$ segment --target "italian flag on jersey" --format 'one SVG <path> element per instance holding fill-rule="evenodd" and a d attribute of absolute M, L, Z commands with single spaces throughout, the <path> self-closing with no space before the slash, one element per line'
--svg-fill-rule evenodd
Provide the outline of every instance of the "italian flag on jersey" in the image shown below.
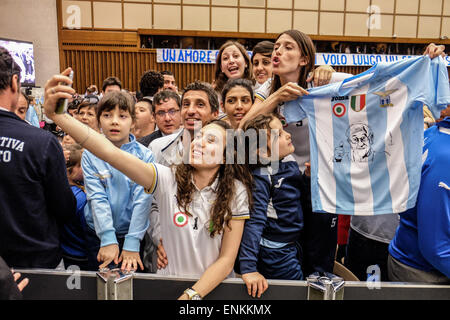
<path fill-rule="evenodd" d="M 352 109 L 357 112 L 363 110 L 366 104 L 366 95 L 364 94 L 360 95 L 351 96 L 350 104 Z"/>

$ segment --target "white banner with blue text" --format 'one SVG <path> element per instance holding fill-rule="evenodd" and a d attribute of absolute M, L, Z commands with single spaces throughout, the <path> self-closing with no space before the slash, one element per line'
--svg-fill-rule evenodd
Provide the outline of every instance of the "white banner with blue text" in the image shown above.
<path fill-rule="evenodd" d="M 316 53 L 316 58 L 315 65 L 349 66 L 371 66 L 380 62 L 393 62 L 405 59 L 417 57 L 413 55 L 399 55 L 377 54 L 356 54 L 334 53 Z M 219 50 L 182 49 L 157 49 L 157 63 L 195 63 L 214 64 Z M 450 57 L 446 55 L 444 59 L 447 67 L 450 67 Z M 247 53 L 251 56 L 251 52 Z"/>

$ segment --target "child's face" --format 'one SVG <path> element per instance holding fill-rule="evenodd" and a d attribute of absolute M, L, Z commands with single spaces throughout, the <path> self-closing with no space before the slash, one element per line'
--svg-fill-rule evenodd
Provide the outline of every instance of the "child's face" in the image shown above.
<path fill-rule="evenodd" d="M 289 133 L 284 130 L 281 122 L 278 118 L 274 118 L 269 124 L 271 129 L 271 142 L 268 148 L 271 152 L 272 156 L 274 153 L 271 148 L 273 143 L 275 148 L 278 144 L 278 150 L 279 160 L 294 152 L 295 149 L 292 143 L 291 136 Z M 277 140 L 274 139 L 277 138 Z"/>
<path fill-rule="evenodd" d="M 251 96 L 247 89 L 241 86 L 237 86 L 229 90 L 226 96 L 224 107 L 226 114 L 227 114 L 231 124 L 234 128 L 238 127 L 243 117 L 245 116 L 252 106 L 252 101 Z"/>
<path fill-rule="evenodd" d="M 150 110 L 151 106 L 148 102 L 144 101 L 140 101 L 135 104 L 136 120 L 136 124 L 135 122 L 136 129 L 146 128 L 149 124 L 154 123 L 155 121 L 152 114 Z"/>
<path fill-rule="evenodd" d="M 78 163 L 78 164 L 72 167 L 72 172 L 73 173 L 69 174 L 69 179 L 72 181 L 83 181 L 83 173 L 81 165 L 81 163 Z"/>
<path fill-rule="evenodd" d="M 16 115 L 20 117 L 23 120 L 25 120 L 26 115 L 28 108 L 28 104 L 26 100 L 21 93 L 20 95 L 19 93 L 19 97 L 16 110 L 15 111 Z"/>
<path fill-rule="evenodd" d="M 73 144 L 77 143 L 76 142 L 70 135 L 66 134 L 63 138 L 62 143 L 63 146 L 67 146 Z"/>
<path fill-rule="evenodd" d="M 133 124 L 132 118 L 129 112 L 120 109 L 117 105 L 115 108 L 109 111 L 103 111 L 100 116 L 100 126 L 104 135 L 116 146 L 120 148 L 122 144 L 129 142 L 129 136 L 131 128 L 132 122 Z"/>

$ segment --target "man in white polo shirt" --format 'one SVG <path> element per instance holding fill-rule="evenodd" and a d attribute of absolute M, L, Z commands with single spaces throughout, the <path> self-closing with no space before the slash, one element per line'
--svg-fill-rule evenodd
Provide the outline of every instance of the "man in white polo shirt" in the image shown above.
<path fill-rule="evenodd" d="M 181 118 L 184 129 L 177 133 L 154 140 L 149 146 L 155 156 L 155 161 L 168 166 L 174 164 L 178 164 L 182 162 L 183 158 L 183 150 L 188 150 L 190 143 L 194 137 L 194 129 L 197 124 L 199 130 L 206 122 L 216 118 L 219 113 L 219 102 L 215 93 L 210 84 L 201 82 L 194 82 L 187 86 L 181 98 Z"/>

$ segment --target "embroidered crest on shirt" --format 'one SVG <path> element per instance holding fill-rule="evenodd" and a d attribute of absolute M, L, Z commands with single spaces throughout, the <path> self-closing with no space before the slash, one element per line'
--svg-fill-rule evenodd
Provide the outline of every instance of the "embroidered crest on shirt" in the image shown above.
<path fill-rule="evenodd" d="M 111 177 L 111 173 L 108 171 L 101 171 L 103 172 L 95 173 L 94 172 L 94 176 L 95 176 L 102 180 L 106 180 L 106 179 Z"/>
<path fill-rule="evenodd" d="M 175 226 L 180 227 L 184 227 L 188 222 L 188 217 L 185 213 L 181 212 L 176 212 L 173 217 L 173 221 L 175 225 Z"/>
<path fill-rule="evenodd" d="M 373 92 L 373 94 L 378 95 L 380 98 L 380 107 L 393 107 L 394 105 L 391 101 L 390 94 L 391 94 L 397 90 L 399 89 L 393 89 L 391 90 L 387 90 L 383 92 L 381 91 Z"/>
<path fill-rule="evenodd" d="M 353 111 L 358 112 L 364 109 L 366 105 L 366 95 L 364 94 L 360 95 L 351 96 L 350 101 L 350 105 Z"/>
<path fill-rule="evenodd" d="M 334 103 L 332 110 L 334 115 L 338 117 L 340 117 L 344 116 L 346 112 L 346 108 L 344 104 L 342 103 L 336 103 L 335 105 Z"/>

